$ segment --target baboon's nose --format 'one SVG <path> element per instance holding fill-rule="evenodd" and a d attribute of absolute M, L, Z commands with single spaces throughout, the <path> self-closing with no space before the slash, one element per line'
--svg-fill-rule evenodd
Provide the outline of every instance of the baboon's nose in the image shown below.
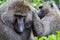
<path fill-rule="evenodd" d="M 18 31 L 22 33 L 23 32 L 25 27 L 24 26 L 24 18 L 21 18 L 17 20 L 18 24 Z"/>

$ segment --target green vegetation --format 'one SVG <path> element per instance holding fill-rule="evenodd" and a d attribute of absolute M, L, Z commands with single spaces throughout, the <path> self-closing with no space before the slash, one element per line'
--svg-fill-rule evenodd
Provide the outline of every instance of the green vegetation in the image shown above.
<path fill-rule="evenodd" d="M 52 34 L 47 37 L 45 36 L 39 37 L 41 38 L 35 37 L 35 40 L 60 40 L 60 31 L 56 31 L 57 34 L 56 35 Z"/>
<path fill-rule="evenodd" d="M 6 0 L 0 0 L 0 5 L 4 3 Z"/>

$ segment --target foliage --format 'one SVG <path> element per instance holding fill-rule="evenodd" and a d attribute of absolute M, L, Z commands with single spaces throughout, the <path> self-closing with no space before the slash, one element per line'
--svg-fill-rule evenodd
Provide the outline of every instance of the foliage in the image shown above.
<path fill-rule="evenodd" d="M 47 36 L 49 37 L 44 36 L 40 37 L 41 38 L 35 37 L 35 40 L 60 40 L 60 31 L 58 31 L 60 30 L 56 31 L 56 35 L 52 34 Z"/>
<path fill-rule="evenodd" d="M 56 1 L 58 0 L 54 0 L 58 7 L 60 8 L 60 0 Z"/>
<path fill-rule="evenodd" d="M 0 0 L 0 5 L 6 1 L 7 0 Z"/>
<path fill-rule="evenodd" d="M 30 3 L 31 1 L 32 6 L 37 9 L 38 9 L 38 7 L 42 2 L 43 4 L 44 0 L 29 0 Z"/>

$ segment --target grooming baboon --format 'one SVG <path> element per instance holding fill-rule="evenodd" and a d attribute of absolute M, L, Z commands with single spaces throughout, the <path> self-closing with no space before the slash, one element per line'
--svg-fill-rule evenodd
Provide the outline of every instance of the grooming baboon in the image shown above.
<path fill-rule="evenodd" d="M 33 39 L 35 38 L 31 37 L 32 35 L 33 37 L 31 28 L 32 22 L 32 16 L 33 12 L 32 11 L 32 7 L 29 5 L 30 4 L 23 0 L 7 0 L 7 1 L 4 5 L 0 6 L 0 15 L 1 13 L 0 17 L 1 15 L 0 21 L 1 19 L 0 24 L 0 40 L 35 40 Z"/>
<path fill-rule="evenodd" d="M 49 2 L 44 2 L 40 7 L 39 6 L 40 10 L 38 14 L 39 16 L 36 20 L 35 18 L 38 16 L 35 16 L 33 20 L 34 20 L 33 24 L 34 22 L 34 29 L 37 35 L 37 36 L 41 36 L 46 35 L 53 34 L 57 31 L 55 30 L 60 30 L 60 15 L 58 7 L 57 8 L 56 4 Z M 39 14 L 39 13 L 40 13 L 41 14 Z M 40 17 L 40 18 L 39 19 L 39 17 Z M 37 20 L 39 21 L 36 21 Z"/>

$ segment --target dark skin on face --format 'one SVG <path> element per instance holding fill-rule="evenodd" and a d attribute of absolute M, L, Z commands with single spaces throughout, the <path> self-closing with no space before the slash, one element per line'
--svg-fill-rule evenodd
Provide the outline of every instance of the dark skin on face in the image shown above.
<path fill-rule="evenodd" d="M 37 13 L 41 20 L 44 16 L 45 16 L 45 13 L 44 15 L 42 10 L 39 10 Z"/>
<path fill-rule="evenodd" d="M 19 26 L 15 28 L 16 31 L 22 33 L 24 30 L 24 23 L 23 19 L 25 18 L 19 18 L 21 19 L 16 19 L 16 24 L 15 25 Z"/>
<path fill-rule="evenodd" d="M 23 32 L 25 27 L 24 24 L 24 16 L 20 15 L 13 15 L 16 17 L 15 21 L 14 26 L 18 26 L 19 27 L 14 27 L 15 31 L 19 33 L 22 33 Z"/>
<path fill-rule="evenodd" d="M 20 15 L 16 15 L 18 14 L 14 15 L 16 17 L 14 25 L 14 30 L 15 28 L 16 32 L 21 33 L 29 29 L 31 29 L 32 23 L 31 21 L 30 21 L 26 23 L 25 24 L 25 20 L 26 16 Z M 17 26 L 17 27 L 16 28 L 16 26 Z"/>

